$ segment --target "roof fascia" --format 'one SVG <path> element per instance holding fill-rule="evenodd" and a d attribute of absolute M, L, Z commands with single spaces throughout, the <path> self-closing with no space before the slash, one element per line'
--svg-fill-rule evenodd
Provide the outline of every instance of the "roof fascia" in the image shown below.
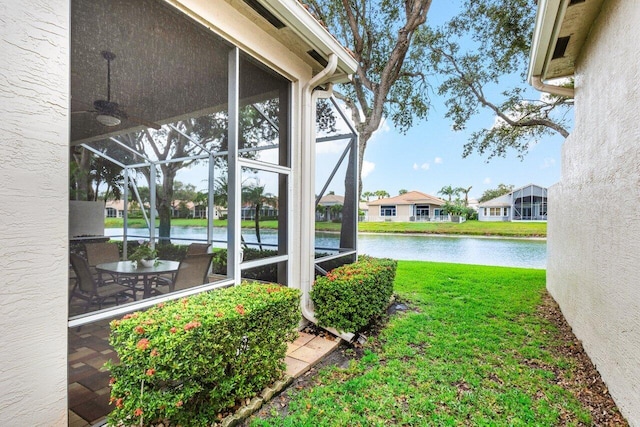
<path fill-rule="evenodd" d="M 547 66 L 556 43 L 557 37 L 569 0 L 540 0 L 538 5 L 529 62 L 527 79 L 532 85 L 534 76 L 540 76 L 543 80 Z"/>
<path fill-rule="evenodd" d="M 337 80 L 347 81 L 350 75 L 355 73 L 358 65 L 357 61 L 354 59 L 328 30 L 321 25 L 297 0 L 262 0 L 263 5 L 267 8 L 283 22 L 313 49 L 322 54 L 328 57 L 330 53 L 335 53 L 338 58 L 337 74 L 344 77 Z"/>

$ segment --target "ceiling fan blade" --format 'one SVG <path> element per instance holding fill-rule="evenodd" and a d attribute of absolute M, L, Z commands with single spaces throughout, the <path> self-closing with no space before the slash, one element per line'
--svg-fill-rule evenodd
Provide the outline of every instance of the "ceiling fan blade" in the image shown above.
<path fill-rule="evenodd" d="M 73 114 L 88 113 L 94 113 L 97 111 L 93 110 L 80 110 L 76 111 L 71 111 L 72 116 Z"/>

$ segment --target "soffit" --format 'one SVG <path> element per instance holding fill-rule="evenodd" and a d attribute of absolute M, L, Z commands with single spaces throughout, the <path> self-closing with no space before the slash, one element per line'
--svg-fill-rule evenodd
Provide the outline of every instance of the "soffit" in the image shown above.
<path fill-rule="evenodd" d="M 338 55 L 338 74 L 342 76 L 342 81 L 355 72 L 357 64 L 352 56 L 324 26 L 318 21 L 296 0 L 253 0 L 259 3 L 267 10 L 283 22 L 285 26 L 278 29 L 243 0 L 225 0 L 242 14 L 255 23 L 257 27 L 284 45 L 297 57 L 304 61 L 316 73 L 325 68 L 329 56 L 332 52 Z M 308 54 L 309 50 L 315 50 L 322 58 L 322 63 Z"/>
<path fill-rule="evenodd" d="M 591 30 L 592 26 L 600 11 L 604 0 L 586 0 L 576 2 L 569 1 L 561 2 L 558 10 L 549 12 L 546 19 L 555 19 L 551 38 L 547 41 L 542 40 L 539 47 L 542 51 L 537 55 L 544 55 L 544 63 L 541 75 L 543 80 L 551 80 L 555 78 L 565 77 L 573 75 L 575 71 L 575 65 L 582 51 L 585 42 Z M 538 21 L 536 26 L 541 27 L 546 23 Z M 566 43 L 566 48 L 562 48 Z"/>

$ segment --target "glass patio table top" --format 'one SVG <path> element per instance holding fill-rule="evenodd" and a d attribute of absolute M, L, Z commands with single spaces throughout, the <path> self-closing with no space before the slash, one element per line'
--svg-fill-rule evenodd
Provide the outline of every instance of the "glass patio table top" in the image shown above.
<path fill-rule="evenodd" d="M 155 264 L 149 267 L 145 267 L 139 262 L 127 261 L 123 261 L 104 263 L 96 265 L 96 270 L 100 272 L 113 274 L 117 276 L 133 277 L 143 281 L 144 289 L 144 298 L 151 296 L 151 278 L 155 277 L 162 274 L 176 274 L 180 263 L 176 261 L 164 260 L 158 260 Z"/>

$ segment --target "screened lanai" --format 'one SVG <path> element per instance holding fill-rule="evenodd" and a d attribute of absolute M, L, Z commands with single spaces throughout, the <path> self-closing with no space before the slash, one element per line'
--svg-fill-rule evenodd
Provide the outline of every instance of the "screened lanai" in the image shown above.
<path fill-rule="evenodd" d="M 101 306 L 77 301 L 70 289 L 75 279 L 70 272 L 68 382 L 69 418 L 90 426 L 110 411 L 107 373 L 99 367 L 114 354 L 107 340 L 110 320 L 161 302 L 240 283 L 244 279 L 265 280 L 303 289 L 302 310 L 308 319 L 308 290 L 315 275 L 356 259 L 357 203 L 357 136 L 334 98 L 330 98 L 332 81 L 343 81 L 355 68 L 351 58 L 338 51 L 341 63 L 330 65 L 339 45 L 320 53 L 321 63 L 313 45 L 298 33 L 319 24 L 296 2 L 267 2 L 294 12 L 305 25 L 274 28 L 244 2 L 216 3 L 215 13 L 198 10 L 213 19 L 223 12 L 239 22 L 248 17 L 257 30 L 276 40 L 266 42 L 264 37 L 239 37 L 244 32 L 227 25 L 227 31 L 213 31 L 210 22 L 174 3 L 157 0 L 71 1 L 70 86 L 71 94 L 70 147 L 71 170 L 70 195 L 74 201 L 99 199 L 98 223 L 104 224 L 104 199 L 98 193 L 118 194 L 123 203 L 122 230 L 109 230 L 108 238 L 122 242 L 121 258 L 126 260 L 141 239 L 157 249 L 205 242 L 214 259 L 204 284 L 149 293 L 139 290 L 141 278 L 131 275 L 126 279 L 136 288 L 126 299 L 109 299 Z M 198 202 L 206 218 L 204 233 L 190 237 L 178 236 L 172 215 L 178 196 L 178 182 L 192 184 L 200 196 Z M 314 204 L 329 191 L 345 196 L 342 219 L 330 236 L 314 232 Z M 276 228 L 264 228 L 255 217 L 259 210 Z M 87 219 L 70 211 L 70 227 Z M 324 42 L 336 43 L 327 33 Z M 216 23 L 224 29 L 228 20 Z M 237 36 L 226 37 L 229 30 Z"/>
<path fill-rule="evenodd" d="M 97 310 L 71 317 L 70 324 L 77 325 L 151 305 L 160 300 L 238 283 L 245 277 L 273 280 L 285 285 L 291 285 L 291 253 L 299 243 L 298 232 L 301 222 L 291 220 L 309 215 L 312 228 L 314 212 L 295 212 L 290 199 L 301 195 L 294 193 L 295 173 L 314 173 L 316 203 L 329 190 L 346 195 L 338 239 L 316 237 L 315 271 L 321 274 L 341 263 L 354 261 L 356 254 L 357 195 L 357 136 L 335 99 L 319 100 L 317 106 L 315 165 L 309 170 L 294 170 L 291 155 L 303 148 L 292 136 L 292 81 L 254 58 L 223 38 L 161 1 L 143 0 L 134 5 L 126 1 L 72 1 L 71 64 L 71 114 L 70 143 L 76 168 L 87 175 L 106 180 L 101 169 L 113 171 L 112 167 L 94 162 L 95 158 L 105 159 L 123 177 L 118 184 L 124 204 L 122 233 L 113 237 L 123 241 L 122 256 L 127 259 L 130 241 L 147 240 L 152 247 L 172 242 L 171 223 L 175 183 L 188 175 L 205 197 L 201 202 L 208 213 L 224 206 L 226 222 L 207 213 L 206 237 L 193 238 L 211 245 L 218 261 L 217 281 L 194 289 L 118 305 L 101 316 Z M 249 230 L 241 225 L 242 212 L 256 207 L 256 193 L 262 207 L 268 207 L 278 227 L 266 238 L 257 221 Z M 132 206 L 141 214 L 146 229 L 128 227 Z M 80 180 L 72 184 L 72 194 L 82 197 Z M 259 272 L 269 270 L 269 277 L 260 277 Z"/>

